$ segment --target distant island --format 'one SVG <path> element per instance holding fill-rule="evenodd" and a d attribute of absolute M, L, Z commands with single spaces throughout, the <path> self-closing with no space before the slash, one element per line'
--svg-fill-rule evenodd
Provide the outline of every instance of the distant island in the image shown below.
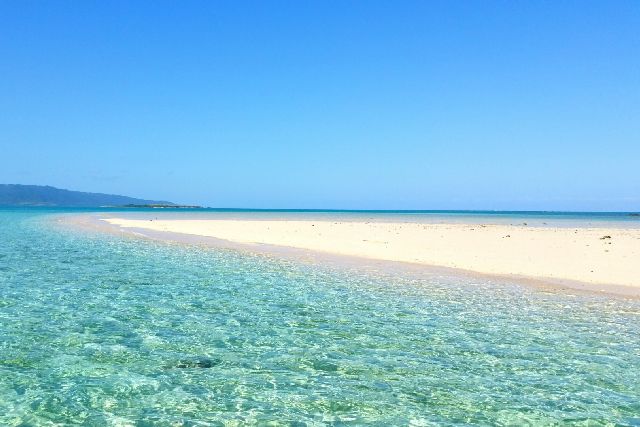
<path fill-rule="evenodd" d="M 167 201 L 148 200 L 118 195 L 74 191 L 47 186 L 12 184 L 0 184 L 0 206 L 53 206 L 76 207 L 121 207 L 134 208 L 138 207 L 149 208 L 200 208 L 200 206 L 180 205 Z"/>

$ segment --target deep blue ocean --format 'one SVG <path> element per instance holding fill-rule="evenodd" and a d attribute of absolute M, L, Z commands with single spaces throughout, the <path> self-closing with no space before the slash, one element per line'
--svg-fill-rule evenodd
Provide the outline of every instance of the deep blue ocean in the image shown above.
<path fill-rule="evenodd" d="M 0 208 L 0 425 L 15 426 L 63 425 L 116 426 L 305 425 L 582 425 L 640 425 L 640 299 L 529 287 L 433 274 L 422 277 L 366 273 L 222 249 L 140 240 L 59 226 L 56 216 L 88 211 L 79 209 Z M 570 226 L 580 225 L 638 226 L 639 218 L 628 214 L 449 212 L 394 212 L 244 211 L 214 210 L 189 213 L 199 215 L 316 216 L 369 217 L 429 221 L 471 220 Z M 184 212 L 169 210 L 161 215 L 180 215 Z"/>

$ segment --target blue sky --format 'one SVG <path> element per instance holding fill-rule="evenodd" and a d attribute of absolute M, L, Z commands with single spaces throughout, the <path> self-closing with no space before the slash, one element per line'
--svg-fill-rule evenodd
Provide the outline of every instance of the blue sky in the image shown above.
<path fill-rule="evenodd" d="M 0 183 L 47 184 L 70 189 L 113 193 L 221 207 L 289 208 L 640 210 L 640 2 L 636 1 L 457 1 L 358 1 L 162 2 L 0 1 Z"/>

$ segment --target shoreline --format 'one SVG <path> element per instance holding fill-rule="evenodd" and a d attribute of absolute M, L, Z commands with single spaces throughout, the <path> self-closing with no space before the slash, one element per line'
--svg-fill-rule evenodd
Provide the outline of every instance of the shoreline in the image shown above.
<path fill-rule="evenodd" d="M 418 277 L 438 275 L 454 276 L 489 280 L 496 283 L 522 284 L 551 291 L 560 289 L 608 295 L 640 298 L 640 284 L 596 283 L 563 277 L 544 277 L 526 274 L 486 272 L 460 266 L 455 266 L 362 256 L 358 254 L 317 250 L 319 249 L 274 244 L 267 242 L 245 242 L 213 236 L 211 232 L 202 234 L 181 232 L 172 229 L 167 231 L 167 222 L 174 222 L 178 220 L 155 221 L 145 220 L 140 224 L 140 220 L 132 220 L 111 217 L 103 214 L 86 214 L 67 217 L 62 222 L 77 227 L 124 236 L 191 245 L 198 245 L 223 249 L 229 249 L 293 260 L 336 266 L 347 266 L 365 271 L 395 275 L 408 275 Z M 640 239 L 640 230 L 634 230 L 634 234 Z M 596 229 L 600 234 L 603 229 Z M 247 220 L 241 223 L 246 226 Z M 125 221 L 123 226 L 119 221 Z M 634 246 L 640 246 L 640 241 Z"/>

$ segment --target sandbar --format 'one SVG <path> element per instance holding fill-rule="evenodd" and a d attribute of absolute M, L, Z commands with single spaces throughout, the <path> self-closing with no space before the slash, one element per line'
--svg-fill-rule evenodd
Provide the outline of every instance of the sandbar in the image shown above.
<path fill-rule="evenodd" d="M 482 224 L 429 224 L 410 222 L 347 221 L 315 220 L 145 219 L 109 217 L 101 219 L 122 229 L 148 230 L 210 237 L 250 245 L 271 245 L 302 249 L 332 254 L 460 269 L 486 274 L 540 279 L 576 281 L 587 284 L 633 287 L 640 288 L 640 228 L 601 228 L 529 227 L 524 225 Z"/>

